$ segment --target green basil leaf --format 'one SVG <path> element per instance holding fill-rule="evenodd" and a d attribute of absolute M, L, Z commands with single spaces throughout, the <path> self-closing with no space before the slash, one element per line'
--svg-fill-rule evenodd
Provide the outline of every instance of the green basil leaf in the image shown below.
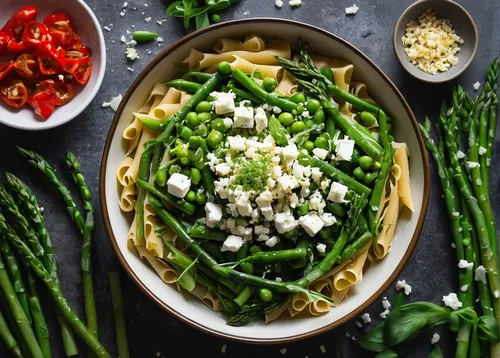
<path fill-rule="evenodd" d="M 497 321 L 492 317 L 486 316 L 482 316 L 478 319 L 477 326 L 477 333 L 479 338 L 483 340 L 487 340 L 496 342 L 500 342 L 499 331 L 499 327 Z"/>
<path fill-rule="evenodd" d="M 385 323 L 383 320 L 377 327 L 368 332 L 356 341 L 354 342 L 366 350 L 374 352 L 381 352 L 387 349 L 389 347 L 384 342 L 384 329 Z"/>
<path fill-rule="evenodd" d="M 189 27 L 191 15 L 193 4 L 192 0 L 183 0 L 184 16 L 184 27 L 187 29 Z"/>
<path fill-rule="evenodd" d="M 184 15 L 183 1 L 181 0 L 180 1 L 176 1 L 169 5 L 167 9 L 167 14 L 170 16 L 179 17 L 183 17 Z"/>
<path fill-rule="evenodd" d="M 476 313 L 474 309 L 470 307 L 465 307 L 467 308 L 460 309 L 456 311 L 451 311 L 451 316 L 457 316 L 461 319 L 471 324 L 476 324 L 478 318 Z"/>
<path fill-rule="evenodd" d="M 428 358 L 443 358 L 443 354 L 442 353 L 439 345 L 437 344 L 436 344 L 430 354 Z"/>
<path fill-rule="evenodd" d="M 435 326 L 441 324 L 447 323 L 450 319 L 450 312 L 446 308 L 427 302 L 414 302 L 398 307 L 391 312 L 386 320 L 384 331 L 384 342 L 390 346 L 396 345 L 412 338 L 420 333 L 424 330 Z"/>
<path fill-rule="evenodd" d="M 397 358 L 399 357 L 397 353 L 393 350 L 390 348 L 387 349 L 379 353 L 374 357 L 376 358 Z"/>
<path fill-rule="evenodd" d="M 208 12 L 207 14 L 206 12 L 196 16 L 195 21 L 196 25 L 196 29 L 198 30 L 202 28 L 206 27 L 210 25 L 209 17 L 208 16 Z"/>
<path fill-rule="evenodd" d="M 403 305 L 405 300 L 405 295 L 403 291 L 399 291 L 392 299 L 391 304 L 393 310 Z"/>

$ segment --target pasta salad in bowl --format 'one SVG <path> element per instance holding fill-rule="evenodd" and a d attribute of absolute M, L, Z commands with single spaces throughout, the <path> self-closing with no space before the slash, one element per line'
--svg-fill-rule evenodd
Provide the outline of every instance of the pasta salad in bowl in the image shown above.
<path fill-rule="evenodd" d="M 118 110 L 104 151 L 101 180 L 103 210 L 111 240 L 128 272 L 153 299 L 184 320 L 211 333 L 245 341 L 268 342 L 301 338 L 335 326 L 361 312 L 395 279 L 413 249 L 420 231 L 428 200 L 428 166 L 415 119 L 400 94 L 383 74 L 352 46 L 319 29 L 287 21 L 257 19 L 230 23 L 205 30 L 173 45 L 150 64 L 132 86 Z M 276 30 L 288 29 L 286 38 L 260 36 L 259 21 Z M 322 43 L 337 44 L 328 51 L 316 51 Z"/>

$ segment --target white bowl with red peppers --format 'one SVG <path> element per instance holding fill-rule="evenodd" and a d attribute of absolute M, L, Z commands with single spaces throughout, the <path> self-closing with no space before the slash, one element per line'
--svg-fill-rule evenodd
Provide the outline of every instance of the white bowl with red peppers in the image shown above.
<path fill-rule="evenodd" d="M 43 130 L 53 128 L 69 122 L 80 114 L 90 103 L 98 92 L 104 77 L 106 62 L 104 37 L 98 21 L 91 9 L 81 0 L 7 0 L 2 3 L 0 15 L 0 123 L 15 128 L 26 130 Z"/>

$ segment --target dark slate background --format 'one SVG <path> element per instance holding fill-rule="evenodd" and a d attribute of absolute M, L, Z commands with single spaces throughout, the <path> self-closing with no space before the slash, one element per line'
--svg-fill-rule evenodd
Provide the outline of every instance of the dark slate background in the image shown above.
<path fill-rule="evenodd" d="M 57 260 L 67 299 L 83 318 L 82 292 L 79 263 L 81 240 L 69 219 L 62 203 L 15 151 L 15 144 L 31 148 L 41 153 L 62 172 L 60 162 L 66 150 L 72 150 L 80 159 L 94 198 L 98 197 L 99 168 L 104 142 L 114 113 L 109 109 L 102 108 L 101 104 L 119 93 L 123 94 L 139 72 L 156 54 L 186 33 L 179 19 L 170 18 L 160 27 L 155 21 L 163 19 L 168 3 L 157 0 L 129 0 L 125 18 L 120 17 L 123 2 L 116 0 L 86 0 L 103 26 L 108 25 L 112 30 L 104 33 L 108 51 L 107 72 L 101 90 L 89 107 L 75 120 L 59 128 L 43 132 L 25 132 L 0 126 L 0 172 L 10 171 L 19 175 L 33 187 L 45 212 L 55 248 Z M 403 92 L 420 122 L 426 114 L 433 118 L 436 114 L 441 101 L 449 98 L 453 84 L 433 85 L 420 82 L 407 75 L 398 63 L 393 51 L 392 32 L 398 17 L 413 0 L 359 0 L 355 3 L 361 8 L 357 15 L 347 17 L 343 8 L 353 5 L 353 0 L 305 0 L 300 8 L 292 9 L 286 0 L 282 9 L 275 8 L 273 0 L 244 0 L 221 15 L 222 21 L 241 18 L 266 16 L 292 19 L 316 25 L 340 36 L 357 46 L 379 65 Z M 132 357 L 194 357 L 203 355 L 213 357 L 281 357 L 280 349 L 287 348 L 286 357 L 335 357 L 338 346 L 342 357 L 370 357 L 346 338 L 346 331 L 358 337 L 363 333 L 352 322 L 315 338 L 286 345 L 268 346 L 247 345 L 223 340 L 198 331 L 175 319 L 148 299 L 122 271 L 123 290 L 125 295 L 127 326 Z M 432 169 L 431 199 L 422 235 L 414 253 L 400 277 L 413 285 L 411 300 L 425 300 L 439 303 L 443 295 L 457 291 L 457 269 L 438 178 Z M 475 60 L 458 81 L 471 93 L 474 81 L 484 82 L 484 72 L 493 57 L 499 55 L 500 5 L 499 0 L 460 0 L 476 21 L 479 32 L 479 51 Z M 112 355 L 116 356 L 113 321 L 107 277 L 108 270 L 121 270 L 107 238 L 100 214 L 100 205 L 95 198 L 97 219 L 94 240 L 95 287 L 101 340 Z M 154 43 L 137 46 L 141 58 L 129 63 L 123 53 L 126 46 L 118 40 L 128 29 L 132 31 L 136 29 L 147 29 L 160 33 L 165 40 L 161 47 Z M 431 331 L 400 350 L 406 356 L 426 358 L 431 348 Z M 50 320 L 52 342 L 55 357 L 64 356 L 58 330 L 51 311 L 46 310 Z M 436 329 L 442 335 L 441 346 L 446 358 L 454 355 L 454 337 L 443 328 Z M 498 173 L 496 169 L 492 183 L 492 202 L 499 210 Z M 379 299 L 368 311 L 375 317 L 383 310 Z M 500 159 L 498 150 L 493 159 L 494 166 Z M 227 344 L 227 353 L 221 354 L 221 346 Z M 321 354 L 319 345 L 324 345 L 328 352 Z M 149 24 L 143 21 L 148 15 L 154 19 Z M 386 293 L 390 297 L 396 292 L 392 288 Z M 372 33 L 367 37 L 361 36 L 368 31 Z M 146 52 L 147 48 L 153 51 L 149 56 Z M 135 72 L 127 71 L 129 65 Z"/>

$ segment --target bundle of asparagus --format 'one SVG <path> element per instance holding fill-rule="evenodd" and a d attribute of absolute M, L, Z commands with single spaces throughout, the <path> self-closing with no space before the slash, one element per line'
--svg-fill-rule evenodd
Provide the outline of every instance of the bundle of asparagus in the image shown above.
<path fill-rule="evenodd" d="M 450 328 L 457 331 L 457 343 L 455 357 L 478 357 L 483 356 L 500 357 L 499 329 L 500 325 L 500 284 L 498 274 L 498 246 L 494 216 L 491 205 L 489 188 L 492 151 L 496 127 L 498 62 L 496 58 L 487 69 L 487 81 L 482 92 L 475 101 L 459 86 L 455 87 L 450 110 L 443 102 L 436 125 L 439 141 L 437 146 L 431 136 L 431 121 L 427 118 L 420 127 L 427 149 L 434 159 L 442 187 L 451 227 L 459 270 L 458 282 L 459 292 L 458 296 L 460 309 L 455 311 L 425 302 L 417 302 L 399 306 L 392 311 L 382 327 L 377 327 L 359 340 L 360 345 L 366 349 L 378 352 L 393 352 L 389 347 L 408 340 L 414 337 L 424 330 L 440 324 L 450 323 Z M 433 351 L 436 357 L 440 352 L 438 348 Z M 480 302 L 478 307 L 474 307 L 476 302 Z"/>

